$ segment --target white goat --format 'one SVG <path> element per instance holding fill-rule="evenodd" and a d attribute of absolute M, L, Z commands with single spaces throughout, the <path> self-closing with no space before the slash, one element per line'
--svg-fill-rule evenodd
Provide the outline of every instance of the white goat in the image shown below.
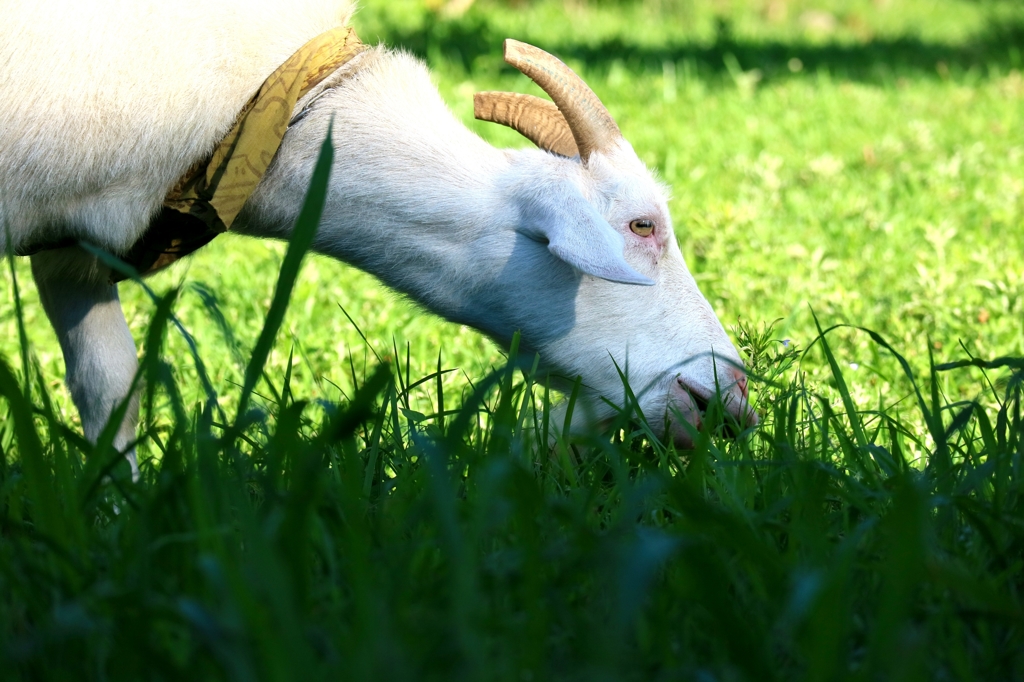
<path fill-rule="evenodd" d="M 280 149 L 231 230 L 251 236 L 287 239 L 301 207 L 317 153 L 333 118 L 335 154 L 327 203 L 313 249 L 362 268 L 446 318 L 473 326 L 506 346 L 518 329 L 527 350 L 539 352 L 545 371 L 569 381 L 580 375 L 593 418 L 610 416 L 601 396 L 621 405 L 624 390 L 615 365 L 625 369 L 645 415 L 684 447 L 691 442 L 684 422 L 700 426 L 700 405 L 720 391 L 740 424 L 756 424 L 738 354 L 686 267 L 674 234 L 663 187 L 653 179 L 595 95 L 563 64 L 534 48 L 510 42 L 506 59 L 540 84 L 557 103 L 493 92 L 477 96 L 478 116 L 515 127 L 546 149 L 496 150 L 464 127 L 447 110 L 420 61 L 381 47 L 366 50 L 299 103 Z M 49 249 L 80 239 L 122 256 L 143 236 L 175 182 L 213 149 L 269 74 L 312 37 L 347 23 L 351 4 L 341 0 L 105 0 L 6 0 L 0 36 L 0 252 L 29 253 L 40 296 L 64 353 L 69 388 L 88 438 L 96 438 L 116 404 L 128 395 L 138 361 L 109 269 L 76 245 Z M 134 439 L 138 405 L 132 405 L 114 444 L 125 450 Z"/>

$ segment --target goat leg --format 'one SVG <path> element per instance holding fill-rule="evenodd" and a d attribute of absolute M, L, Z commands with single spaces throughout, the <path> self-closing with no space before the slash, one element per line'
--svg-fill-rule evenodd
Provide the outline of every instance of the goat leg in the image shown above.
<path fill-rule="evenodd" d="M 71 247 L 41 252 L 32 256 L 32 271 L 46 313 L 57 335 L 65 361 L 67 386 L 80 415 L 85 437 L 95 443 L 115 409 L 129 394 L 138 366 L 135 344 L 127 325 L 119 300 L 117 286 L 110 283 L 110 270 L 80 248 Z M 131 466 L 133 479 L 138 481 L 139 473 L 134 447 L 127 449 L 134 439 L 139 410 L 139 399 L 137 393 L 131 397 L 127 411 L 114 440 L 114 447 L 124 452 Z"/>

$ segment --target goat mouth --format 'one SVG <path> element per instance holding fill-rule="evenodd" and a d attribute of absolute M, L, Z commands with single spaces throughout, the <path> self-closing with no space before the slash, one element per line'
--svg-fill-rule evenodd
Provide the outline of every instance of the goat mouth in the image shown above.
<path fill-rule="evenodd" d="M 701 390 L 699 390 L 688 384 L 681 378 L 677 377 L 675 380 L 679 389 L 689 397 L 697 411 L 703 416 L 710 405 L 714 394 Z"/>
<path fill-rule="evenodd" d="M 721 426 L 721 435 L 734 440 L 746 428 L 747 424 L 741 422 L 740 416 L 736 414 L 737 410 L 731 408 L 730 401 L 737 398 L 727 392 L 718 393 L 695 389 L 677 378 L 678 387 L 688 396 L 693 405 L 692 418 L 687 420 L 698 429 L 704 429 L 708 424 L 708 414 L 709 410 L 716 414 L 715 424 Z M 747 409 L 743 400 L 744 406 L 739 410 L 740 414 L 744 414 Z"/>
<path fill-rule="evenodd" d="M 694 402 L 696 408 L 702 418 L 705 416 L 707 411 L 710 406 L 710 400 L 703 396 L 684 386 L 684 389 L 688 390 L 691 398 Z"/>

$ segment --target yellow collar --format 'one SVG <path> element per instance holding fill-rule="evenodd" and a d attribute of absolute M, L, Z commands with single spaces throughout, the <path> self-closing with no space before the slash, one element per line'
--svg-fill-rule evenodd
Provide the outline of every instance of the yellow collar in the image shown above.
<path fill-rule="evenodd" d="M 322 34 L 305 44 L 272 74 L 242 110 L 234 126 L 209 157 L 189 170 L 166 197 L 163 209 L 140 240 L 124 258 L 142 274 L 154 272 L 209 242 L 216 235 L 228 230 L 264 175 L 280 145 L 298 100 L 327 77 L 367 48 L 360 40 L 352 28 L 337 28 Z"/>

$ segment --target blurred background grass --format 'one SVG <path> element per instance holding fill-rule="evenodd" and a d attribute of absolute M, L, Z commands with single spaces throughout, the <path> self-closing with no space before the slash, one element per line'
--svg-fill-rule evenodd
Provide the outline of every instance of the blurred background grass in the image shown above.
<path fill-rule="evenodd" d="M 472 93 L 489 88 L 539 92 L 528 80 L 501 62 L 501 41 L 507 36 L 533 42 L 563 57 L 601 96 L 642 158 L 672 187 L 676 229 L 689 266 L 727 329 L 742 321 L 753 326 L 778 320 L 777 336 L 804 348 L 814 336 L 812 308 L 826 325 L 843 322 L 873 328 L 895 343 L 920 370 L 931 351 L 939 359 L 1024 353 L 1024 230 L 1020 230 L 1024 198 L 1024 80 L 1020 73 L 1024 15 L 1021 3 L 996 0 L 865 0 L 821 2 L 790 0 L 568 0 L 441 2 L 434 0 L 365 1 L 354 22 L 364 39 L 410 50 L 427 60 L 443 95 L 460 119 L 498 146 L 528 144 L 511 131 L 472 120 Z M 447 375 L 449 384 L 463 386 L 502 358 L 494 346 L 471 330 L 439 320 L 383 288 L 372 276 L 318 257 L 306 265 L 269 370 L 280 375 L 293 345 L 296 393 L 333 399 L 351 390 L 349 359 L 359 366 L 371 356 L 343 308 L 382 356 L 410 353 L 413 374 L 429 372 L 441 351 L 444 365 L 464 371 Z M 149 281 L 159 292 L 183 280 L 187 286 L 176 312 L 192 332 L 217 386 L 241 383 L 241 372 L 193 286 L 203 286 L 217 297 L 242 348 L 252 348 L 269 301 L 284 247 L 226 235 L 191 259 Z M 850 331 L 834 339 L 860 405 L 897 402 L 908 394 L 897 367 L 863 336 Z M 19 263 L 32 342 L 61 405 L 72 415 L 61 381 L 62 365 L 58 347 L 35 300 L 26 261 Z M 131 284 L 121 287 L 126 310 L 137 339 L 151 314 L 151 303 Z M 0 352 L 15 358 L 17 346 L 11 306 L 0 308 Z M 943 389 L 953 398 L 977 395 L 976 375 L 947 376 Z M 829 380 L 820 357 L 811 355 L 802 362 L 811 379 Z M 180 362 L 183 390 L 201 391 L 191 366 Z M 186 358 L 184 341 L 171 337 L 171 353 Z"/>

